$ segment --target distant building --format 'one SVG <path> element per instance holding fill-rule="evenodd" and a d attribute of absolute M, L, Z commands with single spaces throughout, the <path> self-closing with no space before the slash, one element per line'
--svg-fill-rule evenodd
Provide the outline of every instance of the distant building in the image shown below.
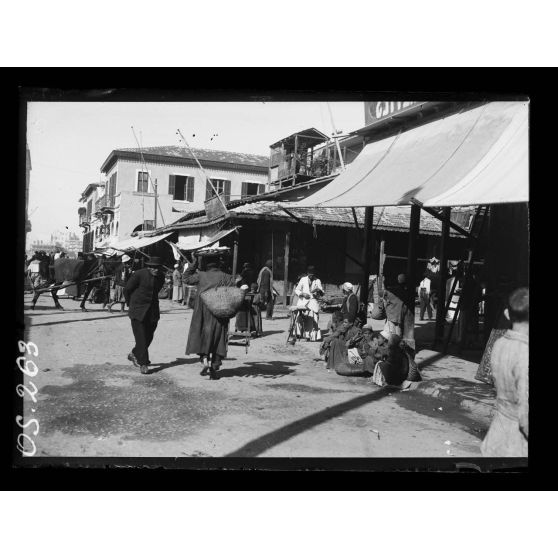
<path fill-rule="evenodd" d="M 103 182 L 89 184 L 83 192 L 79 201 L 85 205 L 78 210 L 80 226 L 84 229 L 83 251 L 88 252 L 129 237 L 133 234 L 143 230 L 150 230 L 174 223 L 183 214 L 204 209 L 204 202 L 215 196 L 211 185 L 188 149 L 172 146 L 143 148 L 141 155 L 138 148 L 117 149 L 111 152 L 100 168 L 105 178 Z M 237 200 L 264 193 L 268 183 L 269 158 L 264 156 L 206 149 L 192 149 L 214 186 L 225 201 Z M 157 210 L 155 198 L 155 187 L 157 191 Z"/>

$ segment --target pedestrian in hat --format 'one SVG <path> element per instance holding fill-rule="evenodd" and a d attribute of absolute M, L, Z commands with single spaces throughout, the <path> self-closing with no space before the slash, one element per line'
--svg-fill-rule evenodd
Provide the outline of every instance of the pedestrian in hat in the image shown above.
<path fill-rule="evenodd" d="M 133 362 L 135 366 L 139 366 L 142 374 L 149 374 L 148 368 L 149 360 L 148 349 L 152 341 L 160 316 L 158 293 L 162 288 L 165 278 L 162 268 L 160 257 L 151 257 L 147 263 L 147 267 L 139 270 L 132 274 L 124 289 L 125 300 L 129 307 L 129 315 L 135 340 L 135 346 L 129 354 L 128 359 Z"/>
<path fill-rule="evenodd" d="M 183 292 L 182 281 L 182 274 L 178 263 L 174 264 L 173 279 L 173 301 L 178 303 L 182 302 L 183 297 L 182 290 Z"/>
<path fill-rule="evenodd" d="M 124 289 L 128 280 L 132 274 L 130 266 L 130 262 L 131 258 L 124 254 L 121 259 L 122 263 L 116 267 L 113 280 L 114 296 L 113 300 L 108 305 L 108 311 L 111 312 L 114 304 L 119 303 L 121 306 L 121 311 L 123 313 L 126 302 L 124 294 Z"/>
<path fill-rule="evenodd" d="M 198 295 L 196 299 L 189 330 L 186 348 L 186 354 L 198 354 L 202 365 L 201 375 L 209 375 L 210 380 L 219 380 L 218 371 L 221 367 L 222 361 L 227 356 L 229 323 L 229 319 L 219 318 L 213 315 L 199 294 L 216 287 L 225 286 L 235 286 L 235 279 L 229 274 L 222 271 L 223 263 L 218 256 L 204 256 L 205 270 L 199 270 L 200 256 L 196 257 L 184 275 L 185 284 L 197 286 Z"/>

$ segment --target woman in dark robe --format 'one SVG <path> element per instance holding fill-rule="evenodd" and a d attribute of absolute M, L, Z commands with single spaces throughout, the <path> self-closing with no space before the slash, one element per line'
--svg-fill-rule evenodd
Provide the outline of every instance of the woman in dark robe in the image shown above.
<path fill-rule="evenodd" d="M 201 293 L 215 287 L 224 286 L 235 286 L 234 277 L 221 271 L 221 263 L 218 257 L 206 258 L 206 270 L 202 271 L 198 269 L 199 262 L 196 258 L 193 263 L 184 274 L 184 280 L 187 285 L 197 285 L 198 293 L 193 311 L 186 349 L 186 354 L 198 354 L 203 367 L 200 375 L 209 375 L 210 379 L 215 380 L 219 379 L 217 372 L 227 354 L 229 319 L 218 318 L 213 315 L 202 300 Z"/>

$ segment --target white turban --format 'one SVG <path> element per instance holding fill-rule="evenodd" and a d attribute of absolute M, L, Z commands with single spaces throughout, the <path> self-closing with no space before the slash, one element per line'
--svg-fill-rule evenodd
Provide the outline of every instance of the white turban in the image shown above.
<path fill-rule="evenodd" d="M 353 289 L 353 284 L 349 282 L 344 282 L 342 286 L 342 289 L 346 291 L 352 291 Z"/>

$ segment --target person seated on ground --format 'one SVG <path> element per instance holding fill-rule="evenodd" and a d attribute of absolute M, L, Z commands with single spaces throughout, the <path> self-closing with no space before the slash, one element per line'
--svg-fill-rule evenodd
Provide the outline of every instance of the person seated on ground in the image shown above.
<path fill-rule="evenodd" d="M 336 332 L 339 326 L 343 321 L 343 316 L 342 312 L 338 310 L 333 312 L 332 317 L 327 326 L 327 333 L 324 335 L 322 345 L 321 343 L 319 354 L 324 356 L 324 360 L 327 362 L 329 355 L 329 347 L 331 340 L 337 336 Z"/>
<path fill-rule="evenodd" d="M 338 326 L 335 332 L 331 335 L 331 339 L 329 345 L 329 350 L 326 368 L 335 370 L 339 363 L 347 361 L 348 348 L 346 342 L 362 332 L 362 325 L 366 323 L 366 317 L 359 313 L 352 324 L 346 319 Z"/>
<path fill-rule="evenodd" d="M 348 339 L 345 343 L 347 350 L 346 360 L 338 362 L 335 368 L 336 373 L 343 376 L 368 376 L 372 375 L 373 367 L 370 362 L 370 354 L 373 353 L 373 329 L 371 325 L 364 325 L 361 331 Z"/>
<path fill-rule="evenodd" d="M 413 358 L 413 350 L 408 345 L 399 335 L 389 333 L 386 328 L 380 334 L 386 341 L 379 341 L 373 357 L 377 360 L 374 367 L 372 380 L 376 385 L 394 387 L 402 389 L 409 387 L 412 381 L 420 381 L 421 378 Z"/>

